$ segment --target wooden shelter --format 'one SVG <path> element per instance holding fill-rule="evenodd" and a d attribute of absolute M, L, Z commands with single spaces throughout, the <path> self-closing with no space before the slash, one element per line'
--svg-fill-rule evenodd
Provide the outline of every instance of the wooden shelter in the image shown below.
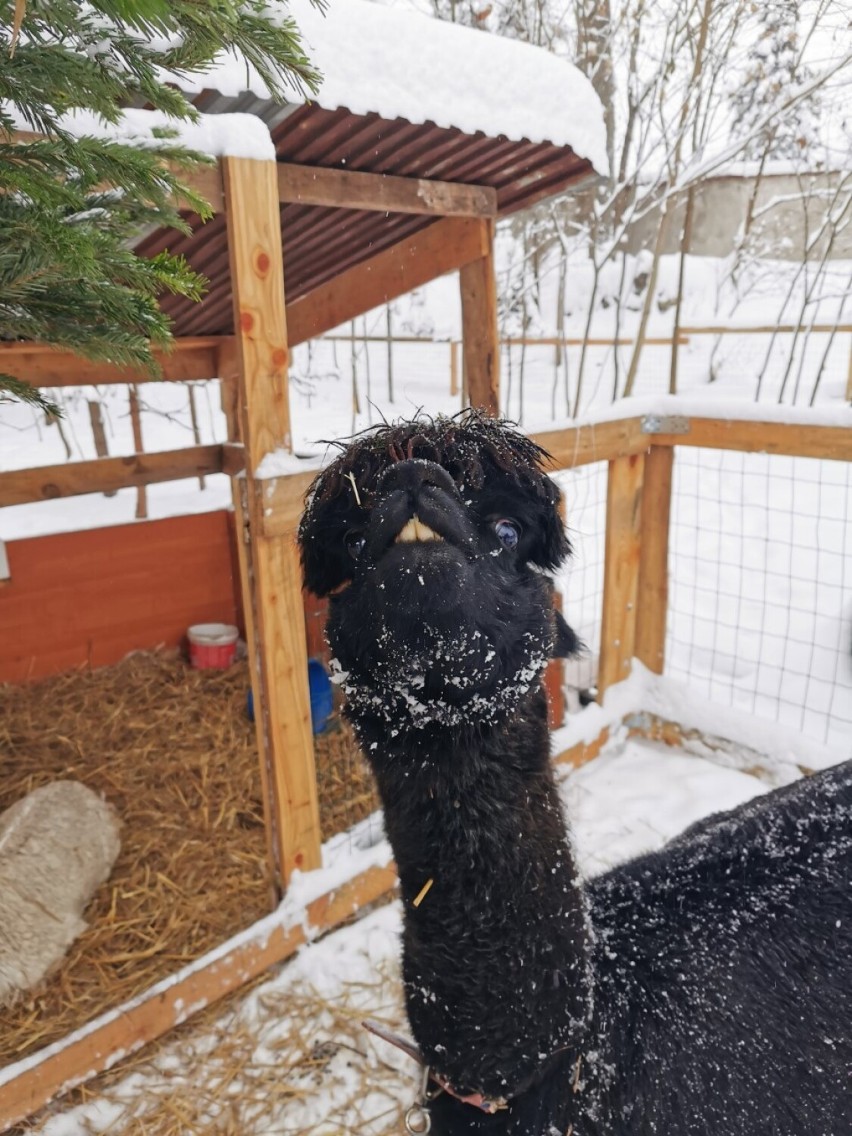
<path fill-rule="evenodd" d="M 250 110 L 269 120 L 276 161 L 226 156 L 195 179 L 217 212 L 206 226 L 193 217 L 191 236 L 159 232 L 144 237 L 141 252 L 180 251 L 212 284 L 201 305 L 167 299 L 178 339 L 173 352 L 162 359 L 165 380 L 220 378 L 229 432 L 227 443 L 0 473 L 0 505 L 143 485 L 217 471 L 231 474 L 241 586 L 255 697 L 268 847 L 279 897 L 293 871 L 320 867 L 321 845 L 306 669 L 305 625 L 295 531 L 313 470 L 300 470 L 292 457 L 287 375 L 291 348 L 445 273 L 459 272 L 468 402 L 496 412 L 499 392 L 497 321 L 493 245 L 495 220 L 553 194 L 570 190 L 593 174 L 592 164 L 566 144 L 539 142 L 311 104 L 276 110 L 253 95 L 239 100 L 208 89 L 194 96 L 202 111 Z M 562 469 L 602 461 L 610 463 L 599 691 L 627 676 L 634 655 L 656 673 L 663 670 L 667 595 L 668 516 L 674 449 L 679 444 L 852 459 L 850 432 L 840 427 L 808 427 L 779 423 L 627 414 L 619 419 L 536 435 Z M 375 866 L 314 898 L 299 922 L 272 915 L 227 945 L 11 1070 L 0 1070 L 0 1129 L 12 1125 L 59 1093 L 85 1079 L 294 952 L 306 940 L 306 926 L 326 930 L 390 890 L 396 878 L 391 864 Z M 0 344 L 0 369 L 43 387 L 145 381 L 136 373 L 75 358 L 46 344 Z M 604 735 L 561 756 L 576 763 L 595 755 Z M 657 736 L 678 737 L 678 724 L 650 721 L 643 727 Z M 0 591 L 0 618 L 12 593 Z"/>
<path fill-rule="evenodd" d="M 498 410 L 499 352 L 493 246 L 495 221 L 593 176 L 592 162 L 563 143 L 530 140 L 313 104 L 279 108 L 254 96 L 230 97 L 209 89 L 194 95 L 201 111 L 249 110 L 270 123 L 275 161 L 226 155 L 192 179 L 216 211 L 207 224 L 190 215 L 191 235 L 160 231 L 146 235 L 137 248 L 145 256 L 166 248 L 182 255 L 211 282 L 200 305 L 168 297 L 163 304 L 174 320 L 175 348 L 161 359 L 164 380 L 221 379 L 228 443 L 0 473 L 0 506 L 106 491 L 215 472 L 231 474 L 243 609 L 252 672 L 267 837 L 277 902 L 292 871 L 319 868 L 321 844 L 306 668 L 305 622 L 295 533 L 305 489 L 316 471 L 293 472 L 287 372 L 292 347 L 449 272 L 458 272 L 464 333 L 463 360 L 468 402 L 494 412 Z M 131 1049 L 159 1035 L 185 1016 L 183 1007 L 205 1005 L 293 951 L 305 939 L 302 925 L 286 929 L 276 921 L 218 959 L 181 973 L 137 1001 L 91 1023 L 56 1049 L 27 1059 L 20 1068 L 0 1070 L 0 1129 L 30 1113 L 59 1091 L 111 1064 L 115 1051 Z M 0 369 L 43 388 L 147 381 L 144 376 L 35 343 L 0 344 Z M 393 886 L 393 866 L 371 870 L 309 905 L 307 923 L 329 928 Z M 15 582 L 0 592 L 0 616 L 13 613 Z"/>

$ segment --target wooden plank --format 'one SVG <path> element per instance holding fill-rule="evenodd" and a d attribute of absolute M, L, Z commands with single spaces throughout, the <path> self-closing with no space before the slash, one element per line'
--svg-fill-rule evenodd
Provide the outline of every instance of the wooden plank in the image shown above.
<path fill-rule="evenodd" d="M 601 700 L 608 687 L 628 677 L 635 647 L 636 607 L 641 547 L 641 520 L 642 488 L 645 459 L 641 453 L 613 459 L 609 464 L 606 516 L 606 540 L 604 570 L 604 586 L 600 657 L 598 681 L 598 695 Z"/>
<path fill-rule="evenodd" d="M 718 754 L 720 763 L 730 768 L 734 757 L 736 768 L 767 782 L 774 787 L 788 783 L 790 774 L 812 775 L 816 770 L 807 765 L 779 758 L 778 753 L 768 754 L 746 744 L 740 739 L 733 739 L 718 735 L 651 713 L 643 711 L 628 716 L 625 720 L 630 738 L 638 736 L 692 753 L 704 759 L 714 760 L 712 754 Z"/>
<path fill-rule="evenodd" d="M 578 767 L 596 758 L 609 740 L 609 729 L 605 727 L 596 738 L 589 742 L 581 742 L 556 754 L 552 760 L 557 764 L 566 764 Z"/>
<path fill-rule="evenodd" d="M 315 289 L 287 306 L 287 321 L 289 341 L 292 346 L 323 334 L 339 325 L 485 255 L 481 221 L 465 218 L 449 218 L 433 223 L 364 262 L 347 270 L 330 282 Z"/>
<path fill-rule="evenodd" d="M 656 446 L 686 445 L 707 448 L 852 461 L 852 429 L 848 426 L 828 426 L 744 420 L 724 420 L 691 416 L 686 433 L 649 435 L 647 440 Z"/>
<path fill-rule="evenodd" d="M 246 626 L 256 710 L 256 724 L 274 879 L 283 890 L 292 871 L 321 866 L 319 815 L 306 662 L 307 658 L 299 559 L 294 529 L 274 537 L 264 534 L 262 492 L 254 476 L 265 456 L 278 450 L 291 451 L 287 371 L 289 358 L 276 167 L 275 163 L 226 157 L 223 162 L 236 339 L 241 435 L 246 457 L 245 474 L 235 481 Z"/>
<path fill-rule="evenodd" d="M 641 432 L 642 418 L 632 417 L 557 430 L 536 432 L 530 436 L 552 456 L 554 468 L 561 469 L 576 468 L 599 461 L 608 461 L 620 456 L 645 452 L 649 449 L 652 439 Z"/>
<path fill-rule="evenodd" d="M 131 384 L 129 391 L 129 408 L 135 451 L 140 454 L 144 449 L 142 432 L 140 408 L 137 385 Z M 147 518 L 147 492 L 145 486 L 138 486 L 137 491 L 137 501 L 135 513 L 136 520 Z M 194 439 L 196 446 L 201 444 L 200 432 L 197 428 L 194 411 L 193 413 Z M 198 478 L 202 488 L 204 484 L 203 475 Z"/>
<path fill-rule="evenodd" d="M 681 326 L 680 333 L 687 336 L 705 334 L 718 335 L 733 334 L 788 334 L 801 333 L 834 334 L 838 332 L 852 332 L 852 324 L 778 324 L 772 325 L 741 327 L 725 325 Z"/>
<path fill-rule="evenodd" d="M 351 917 L 353 912 L 389 893 L 397 880 L 393 865 L 371 868 L 308 905 L 306 919 L 289 928 L 272 916 L 258 924 L 256 934 L 211 957 L 195 969 L 189 967 L 153 987 L 146 995 L 106 1013 L 58 1051 L 36 1054 L 21 1073 L 4 1083 L 0 1070 L 0 1131 L 4 1131 L 42 1108 L 48 1101 L 113 1066 L 121 1055 L 130 1054 L 254 978 L 273 965 L 293 955 L 306 941 L 306 925 L 327 931 Z"/>
<path fill-rule="evenodd" d="M 0 682 L 23 683 L 83 665 L 95 667 L 119 661 L 131 650 L 180 645 L 189 624 L 218 621 L 238 624 L 237 574 L 233 564 L 230 513 L 221 511 L 15 540 L 6 545 L 13 577 L 0 592 Z"/>
<path fill-rule="evenodd" d="M 213 444 L 178 450 L 139 454 L 10 471 L 0 473 L 0 506 L 12 505 L 99 492 L 108 493 L 122 488 L 153 484 L 220 472 L 223 468 L 223 452 L 221 444 Z"/>
<path fill-rule="evenodd" d="M 138 369 L 85 359 L 67 350 L 54 348 L 49 345 L 29 343 L 0 343 L 0 371 L 39 387 L 47 388 L 88 385 L 125 384 L 152 381 L 189 381 L 217 378 L 219 353 L 223 343 L 231 341 L 231 337 L 188 337 L 175 340 L 174 349 L 167 353 L 155 349 L 154 354 L 163 371 L 160 376 L 154 376 Z"/>
<path fill-rule="evenodd" d="M 485 251 L 482 256 L 462 266 L 459 274 L 462 315 L 462 344 L 468 405 L 484 410 L 495 417 L 499 415 L 499 378 L 500 348 L 497 313 L 496 277 L 493 250 L 494 225 L 492 221 L 483 220 L 479 222 Z"/>
<path fill-rule="evenodd" d="M 652 447 L 645 458 L 641 511 L 641 550 L 637 598 L 635 655 L 654 673 L 662 674 L 664 669 L 666 626 L 668 599 L 668 552 L 674 451 L 673 447 Z"/>
<path fill-rule="evenodd" d="M 497 214 L 497 192 L 491 187 L 318 167 L 282 162 L 277 166 L 279 200 L 284 203 L 450 217 L 457 216 L 492 217 Z"/>
<path fill-rule="evenodd" d="M 295 473 L 257 483 L 258 504 L 262 517 L 262 532 L 269 537 L 286 536 L 292 538 L 298 526 L 304 507 L 304 496 L 319 471 L 315 468 L 301 473 Z"/>

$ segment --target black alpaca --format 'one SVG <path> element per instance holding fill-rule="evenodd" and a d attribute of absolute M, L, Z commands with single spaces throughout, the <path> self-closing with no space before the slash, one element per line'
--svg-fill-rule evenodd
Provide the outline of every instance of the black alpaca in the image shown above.
<path fill-rule="evenodd" d="M 346 709 L 375 773 L 400 877 L 404 912 L 403 973 L 409 1022 L 426 1061 L 457 1095 L 442 1092 L 431 1106 L 434 1133 L 584 1136 L 852 1136 L 852 762 L 700 823 L 665 848 L 583 884 L 577 873 L 552 774 L 541 672 L 549 654 L 571 648 L 572 635 L 554 614 L 548 576 L 569 552 L 557 511 L 558 490 L 541 469 L 547 455 L 508 425 L 472 414 L 381 427 L 358 437 L 315 482 L 300 530 L 306 585 L 330 596 L 329 638 L 348 700 Z M 490 1115 L 456 1097 L 477 1093 L 502 1106 Z"/>

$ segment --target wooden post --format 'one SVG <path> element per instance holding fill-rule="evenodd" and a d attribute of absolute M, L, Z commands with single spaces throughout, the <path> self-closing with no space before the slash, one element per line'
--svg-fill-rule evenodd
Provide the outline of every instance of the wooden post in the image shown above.
<path fill-rule="evenodd" d="M 637 595 L 635 655 L 653 672 L 663 674 L 664 664 L 668 594 L 668 554 L 674 447 L 666 446 L 652 446 L 645 457 L 641 510 L 641 551 Z"/>
<path fill-rule="evenodd" d="M 493 221 L 485 219 L 479 221 L 485 254 L 460 268 L 464 366 L 468 401 L 471 406 L 478 407 L 495 416 L 499 415 L 499 361 L 500 357 L 497 315 L 496 283 L 493 248 L 494 228 Z"/>
<path fill-rule="evenodd" d="M 459 381 L 458 342 L 454 340 L 450 340 L 450 395 L 456 397 L 460 394 Z"/>
<path fill-rule="evenodd" d="M 143 453 L 143 442 L 140 410 L 137 385 L 133 384 L 129 389 L 129 411 L 134 442 L 134 449 L 137 454 Z M 137 519 L 147 519 L 147 488 L 141 484 L 136 490 L 137 496 L 135 515 Z M 200 444 L 200 435 L 195 437 L 196 444 Z"/>
<path fill-rule="evenodd" d="M 276 163 L 226 157 L 223 167 L 237 354 L 236 363 L 242 442 L 245 448 L 245 475 L 234 480 L 247 637 L 254 693 L 268 835 L 276 890 L 284 889 L 292 870 L 320 867 L 320 833 L 306 660 L 306 647 L 300 567 L 294 527 L 274 537 L 263 531 L 265 496 L 276 479 L 259 477 L 261 463 L 270 453 L 291 451 L 287 372 L 289 357 L 286 326 Z"/>
<path fill-rule="evenodd" d="M 108 457 L 108 448 L 101 410 L 101 402 L 96 399 L 88 399 L 89 414 L 96 454 L 100 458 Z M 103 493 L 107 497 L 112 497 L 116 495 L 116 489 Z"/>
<path fill-rule="evenodd" d="M 628 677 L 635 649 L 636 627 L 636 609 L 641 543 L 642 490 L 645 454 L 633 454 L 610 461 L 607 496 L 603 607 L 598 688 L 600 699 L 608 687 Z"/>
<path fill-rule="evenodd" d="M 850 348 L 847 373 L 846 396 L 846 401 L 852 403 L 852 341 L 850 341 Z"/>

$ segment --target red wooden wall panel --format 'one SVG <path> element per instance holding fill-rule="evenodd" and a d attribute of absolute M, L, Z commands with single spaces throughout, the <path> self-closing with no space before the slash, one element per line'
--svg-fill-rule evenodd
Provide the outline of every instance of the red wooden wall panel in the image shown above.
<path fill-rule="evenodd" d="M 7 550 L 12 579 L 0 586 L 0 681 L 21 682 L 40 678 L 83 664 L 98 666 L 117 661 L 132 650 L 164 645 L 177 646 L 191 623 L 217 621 L 241 624 L 238 574 L 236 570 L 232 515 L 224 511 L 8 542 Z"/>

